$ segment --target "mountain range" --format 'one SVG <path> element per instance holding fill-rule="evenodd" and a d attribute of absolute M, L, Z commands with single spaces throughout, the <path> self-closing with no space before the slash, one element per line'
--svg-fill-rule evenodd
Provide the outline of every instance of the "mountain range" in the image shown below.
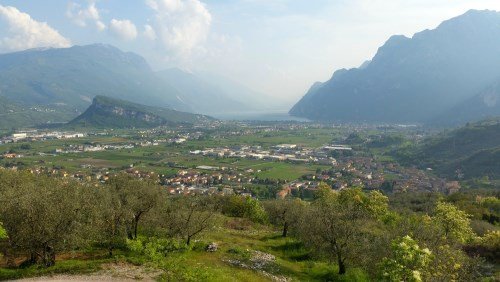
<path fill-rule="evenodd" d="M 490 116 L 500 115 L 500 12 L 486 10 L 482 11 L 472 10 L 462 15 L 444 22 L 433 30 L 427 30 L 417 33 L 411 38 L 400 35 L 391 37 L 377 52 L 373 59 L 364 63 L 361 67 L 347 70 L 343 69 L 336 71 L 330 80 L 323 83 L 315 83 L 302 99 L 290 110 L 290 114 L 315 120 L 350 122 L 379 122 L 404 123 L 449 124 L 477 120 Z"/>
<path fill-rule="evenodd" d="M 91 104 L 94 97 L 101 95 L 147 105 L 168 108 L 175 110 L 196 113 L 213 113 L 217 112 L 255 110 L 251 105 L 257 105 L 257 94 L 242 101 L 238 101 L 239 93 L 247 91 L 246 87 L 232 88 L 210 82 L 194 74 L 175 69 L 157 72 L 152 69 L 143 57 L 130 52 L 124 52 L 110 45 L 95 44 L 84 46 L 75 46 L 68 48 L 53 48 L 33 49 L 0 55 L 0 97 L 17 110 L 7 112 L 5 107 L 0 107 L 0 114 L 6 117 L 19 116 L 20 113 L 33 115 L 35 123 L 62 122 L 70 120 L 82 112 Z M 22 118 L 15 126 L 31 126 L 35 125 L 31 119 Z M 47 109 L 52 115 L 41 114 L 37 111 L 29 110 L 36 107 Z M 0 128 L 9 127 L 13 125 L 0 120 Z"/>

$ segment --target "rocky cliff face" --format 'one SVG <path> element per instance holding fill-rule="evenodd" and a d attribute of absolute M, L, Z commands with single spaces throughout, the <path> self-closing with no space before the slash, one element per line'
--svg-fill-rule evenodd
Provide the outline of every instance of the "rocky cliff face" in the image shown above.
<path fill-rule="evenodd" d="M 93 99 L 91 106 L 80 116 L 69 123 L 73 125 L 79 125 L 99 127 L 128 128 L 132 127 L 143 128 L 154 127 L 162 125 L 183 123 L 187 124 L 206 121 L 210 119 L 210 117 L 182 112 L 169 109 L 150 107 L 125 101 L 102 96 L 98 96 Z"/>
<path fill-rule="evenodd" d="M 293 115 L 318 120 L 356 122 L 431 123 L 439 117 L 471 99 L 500 79 L 500 13 L 492 11 L 476 11 L 472 10 L 463 15 L 444 22 L 434 30 L 426 30 L 416 34 L 411 39 L 404 36 L 393 36 L 380 48 L 372 61 L 359 68 L 337 71 L 330 80 L 320 85 L 316 84 L 289 112 Z M 470 113 L 468 118 L 478 119 L 489 104 L 484 102 L 481 107 Z M 459 112 L 455 112 L 455 116 L 450 117 L 446 122 L 453 122 L 462 119 Z"/>

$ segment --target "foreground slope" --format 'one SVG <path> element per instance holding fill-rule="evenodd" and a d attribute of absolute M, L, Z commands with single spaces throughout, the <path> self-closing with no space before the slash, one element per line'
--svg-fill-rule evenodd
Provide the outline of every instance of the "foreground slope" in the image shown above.
<path fill-rule="evenodd" d="M 433 30 L 426 30 L 416 34 L 411 39 L 404 36 L 393 36 L 380 48 L 372 61 L 359 68 L 337 71 L 330 80 L 320 85 L 316 84 L 289 112 L 293 115 L 318 120 L 390 122 L 432 122 L 447 111 L 451 111 L 484 91 L 500 79 L 500 13 L 492 11 L 476 11 L 472 10 L 463 15 L 444 22 Z M 494 109 L 493 114 L 500 114 L 491 104 L 497 101 L 477 99 L 477 106 L 462 119 L 459 115 L 448 116 L 446 121 L 453 122 L 480 118 L 485 109 Z"/>
<path fill-rule="evenodd" d="M 78 126 L 113 128 L 130 128 L 134 127 L 141 128 L 145 128 L 154 127 L 162 125 L 175 124 L 191 124 L 210 120 L 212 118 L 202 115 L 194 114 L 163 108 L 146 106 L 122 100 L 101 96 L 95 97 L 91 106 L 81 115 L 69 123 L 69 125 Z"/>

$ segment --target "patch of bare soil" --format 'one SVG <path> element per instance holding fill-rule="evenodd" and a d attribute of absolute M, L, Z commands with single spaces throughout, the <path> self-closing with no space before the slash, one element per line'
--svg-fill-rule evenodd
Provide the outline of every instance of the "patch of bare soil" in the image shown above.
<path fill-rule="evenodd" d="M 114 281 L 135 281 L 139 280 L 144 281 L 155 281 L 157 277 L 161 275 L 162 271 L 156 269 L 148 268 L 144 266 L 138 266 L 126 263 L 111 263 L 109 264 L 102 265 L 103 270 L 91 274 L 81 275 L 59 275 L 30 278 L 18 280 L 23 282 L 44 281 L 58 282 L 69 281 Z"/>

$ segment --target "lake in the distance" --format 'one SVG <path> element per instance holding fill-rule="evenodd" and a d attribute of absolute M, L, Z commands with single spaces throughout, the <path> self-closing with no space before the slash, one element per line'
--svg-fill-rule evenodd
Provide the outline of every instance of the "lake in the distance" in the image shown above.
<path fill-rule="evenodd" d="M 214 114 L 210 115 L 219 119 L 225 120 L 252 121 L 295 121 L 306 122 L 310 120 L 304 118 L 296 117 L 290 115 L 285 111 L 281 112 L 250 112 L 232 113 Z"/>

